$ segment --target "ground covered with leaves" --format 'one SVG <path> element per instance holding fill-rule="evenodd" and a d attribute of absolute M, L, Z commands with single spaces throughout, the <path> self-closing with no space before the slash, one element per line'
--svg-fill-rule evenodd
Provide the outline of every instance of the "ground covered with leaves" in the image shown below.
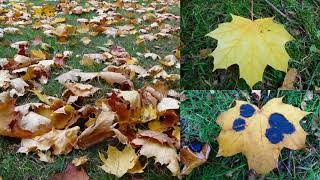
<path fill-rule="evenodd" d="M 106 1 L 75 1 L 45 2 L 36 0 L 18 2 L 2 0 L 0 4 L 0 152 L 0 177 L 7 179 L 47 179 L 52 177 L 60 179 L 72 177 L 102 179 L 120 177 L 145 177 L 149 179 L 163 178 L 168 179 L 178 175 L 180 171 L 178 153 L 180 139 L 179 116 L 179 95 L 176 91 L 179 86 L 180 53 L 179 49 L 180 13 L 179 0 L 139 1 L 112 0 Z"/>
<path fill-rule="evenodd" d="M 229 91 L 211 91 L 182 91 L 186 96 L 186 100 L 181 102 L 181 146 L 194 146 L 200 142 L 202 144 L 208 143 L 211 147 L 211 153 L 206 163 L 192 171 L 191 175 L 186 179 L 193 179 L 199 177 L 206 179 L 219 179 L 232 178 L 237 179 L 258 178 L 252 170 L 249 170 L 247 161 L 244 155 L 240 154 L 229 157 L 216 157 L 219 149 L 217 138 L 219 134 L 222 130 L 216 121 L 219 115 L 224 112 L 235 106 L 235 100 L 247 101 L 261 109 L 270 100 L 277 97 L 284 97 L 283 102 L 294 106 L 308 112 L 313 112 L 301 119 L 300 124 L 304 130 L 308 133 L 305 148 L 295 151 L 284 148 L 280 153 L 278 167 L 269 173 L 261 177 L 275 179 L 291 178 L 316 179 L 320 173 L 319 154 L 319 118 L 320 97 L 319 93 L 308 91 Z"/>
<path fill-rule="evenodd" d="M 245 80 L 239 77 L 239 69 L 238 65 L 233 65 L 226 69 L 220 69 L 213 71 L 214 67 L 213 65 L 214 57 L 208 56 L 217 46 L 217 41 L 205 35 L 217 28 L 219 24 L 231 21 L 231 14 L 251 19 L 251 5 L 250 1 L 240 0 L 235 1 L 233 0 L 209 0 L 204 2 L 200 0 L 193 0 L 191 1 L 181 1 L 181 35 L 182 47 L 181 52 L 182 56 L 181 83 L 181 88 L 186 89 L 249 89 L 250 87 Z M 320 61 L 320 29 L 319 10 L 320 2 L 311 0 L 303 1 L 262 0 L 264 1 L 254 1 L 253 10 L 253 18 L 257 19 L 270 17 L 274 17 L 274 20 L 284 25 L 286 29 L 295 39 L 286 44 L 286 49 L 291 59 L 289 62 L 289 69 L 296 69 L 297 74 L 293 79 L 295 80 L 292 89 L 317 89 L 319 86 L 320 69 L 319 65 Z M 268 65 L 264 72 L 262 81 L 254 85 L 251 89 L 277 89 L 282 86 L 285 76 L 285 72 L 279 71 Z"/>

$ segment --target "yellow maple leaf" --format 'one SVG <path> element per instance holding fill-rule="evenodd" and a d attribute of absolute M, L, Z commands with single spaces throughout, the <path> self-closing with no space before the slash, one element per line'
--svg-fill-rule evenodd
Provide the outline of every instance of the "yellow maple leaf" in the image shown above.
<path fill-rule="evenodd" d="M 253 21 L 239 16 L 232 15 L 232 21 L 227 23 L 220 24 L 217 29 L 207 34 L 207 36 L 217 39 L 218 43 L 217 47 L 211 55 L 214 57 L 214 70 L 226 68 L 234 64 L 238 64 L 240 71 L 240 77 L 245 79 L 250 87 L 251 87 L 257 82 L 262 80 L 263 73 L 267 65 L 269 65 L 278 70 L 286 72 L 288 65 L 288 61 L 290 58 L 285 49 L 285 43 L 294 39 L 285 29 L 283 25 L 274 22 L 272 18 L 268 18 L 258 19 Z"/>
<path fill-rule="evenodd" d="M 231 156 L 241 152 L 246 156 L 248 163 L 250 169 L 254 169 L 258 174 L 265 174 L 278 166 L 278 157 L 282 148 L 286 147 L 290 149 L 297 150 L 304 147 L 307 133 L 302 128 L 299 123 L 300 120 L 310 113 L 300 110 L 299 108 L 283 103 L 281 98 L 274 98 L 268 102 L 261 110 L 255 106 L 244 101 L 236 101 L 236 106 L 219 115 L 216 122 L 223 128 L 217 139 L 219 146 L 219 151 L 217 156 Z"/>
<path fill-rule="evenodd" d="M 45 16 L 50 17 L 55 15 L 55 7 L 51 5 L 46 5 L 42 7 L 42 12 L 43 12 Z"/>
<path fill-rule="evenodd" d="M 134 149 L 130 146 L 126 146 L 122 151 L 119 151 L 116 147 L 110 146 L 108 148 L 108 153 L 107 151 L 108 158 L 106 159 L 103 154 L 99 153 L 99 156 L 101 160 L 105 163 L 101 166 L 100 166 L 105 172 L 113 174 L 120 178 L 121 177 L 126 173 L 128 172 L 128 170 L 134 167 L 138 159 L 138 157 L 135 153 Z"/>

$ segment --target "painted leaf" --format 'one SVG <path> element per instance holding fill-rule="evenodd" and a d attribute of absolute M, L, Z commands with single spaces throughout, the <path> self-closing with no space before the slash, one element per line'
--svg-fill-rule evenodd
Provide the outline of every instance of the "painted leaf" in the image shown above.
<path fill-rule="evenodd" d="M 217 139 L 219 146 L 219 151 L 217 156 L 231 156 L 241 152 L 246 156 L 248 163 L 250 169 L 254 169 L 258 174 L 265 174 L 272 170 L 278 166 L 278 157 L 282 148 L 288 148 L 293 150 L 297 150 L 304 147 L 307 134 L 300 125 L 299 122 L 303 117 L 310 113 L 303 111 L 296 107 L 283 103 L 281 98 L 274 98 L 268 102 L 261 110 L 255 106 L 244 101 L 236 101 L 236 106 L 219 115 L 217 122 L 222 129 Z"/>
<path fill-rule="evenodd" d="M 274 22 L 272 18 L 268 18 L 258 19 L 253 21 L 239 16 L 232 15 L 232 21 L 227 23 L 220 24 L 218 28 L 206 35 L 218 40 L 218 45 L 214 52 L 211 54 L 214 58 L 214 70 L 226 68 L 234 64 L 238 64 L 240 71 L 240 78 L 244 78 L 251 87 L 257 82 L 262 80 L 264 70 L 268 64 L 269 65 L 278 70 L 286 72 L 288 65 L 288 61 L 290 58 L 285 49 L 285 43 L 294 39 L 285 29 L 283 25 Z"/>

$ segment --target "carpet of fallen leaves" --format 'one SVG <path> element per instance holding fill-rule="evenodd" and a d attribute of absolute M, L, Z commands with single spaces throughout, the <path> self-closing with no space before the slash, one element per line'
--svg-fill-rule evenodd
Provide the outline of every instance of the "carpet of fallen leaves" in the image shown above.
<path fill-rule="evenodd" d="M 155 162 L 166 166 L 177 177 L 180 173 L 179 160 L 180 138 L 179 113 L 179 101 L 182 97 L 173 87 L 175 82 L 179 81 L 180 77 L 179 73 L 169 73 L 165 70 L 173 67 L 175 72 L 179 72 L 180 64 L 180 52 L 178 48 L 171 50 L 171 54 L 159 55 L 149 51 L 143 53 L 129 54 L 126 49 L 117 44 L 117 39 L 123 39 L 134 36 L 134 41 L 128 41 L 134 46 L 143 46 L 146 42 L 173 41 L 173 36 L 178 36 L 180 29 L 179 25 L 180 17 L 168 12 L 169 6 L 179 6 L 179 0 L 160 0 L 149 2 L 129 0 L 101 1 L 92 0 L 81 3 L 75 1 L 61 0 L 53 5 L 44 3 L 39 7 L 27 1 L 20 2 L 0 0 L 0 39 L 4 40 L 7 35 L 28 33 L 21 30 L 27 27 L 33 30 L 41 31 L 47 38 L 54 38 L 57 44 L 63 46 L 70 43 L 74 43 L 73 39 L 79 36 L 83 37 L 74 45 L 84 49 L 91 44 L 94 37 L 108 37 L 107 41 L 97 47 L 99 52 L 87 54 L 75 54 L 72 50 L 56 51 L 40 37 L 7 43 L 12 48 L 16 49 L 15 57 L 3 57 L 0 53 L 0 136 L 17 138 L 22 140 L 16 153 L 34 153 L 38 155 L 40 160 L 50 163 L 54 161 L 55 156 L 66 155 L 74 149 L 84 150 L 98 143 L 104 143 L 112 138 L 122 145 L 118 147 L 108 145 L 107 154 L 101 153 L 96 155 L 100 157 L 103 170 L 120 178 L 127 173 L 142 173 L 149 161 L 140 157 L 153 158 Z M 54 175 L 53 179 L 88 179 L 84 164 L 91 159 L 84 156 L 73 160 L 66 168 L 64 172 Z M 80 57 L 80 64 L 84 67 L 90 67 L 101 63 L 104 67 L 102 71 L 93 71 L 89 72 L 85 69 L 76 69 L 68 67 L 67 63 L 71 57 Z M 62 94 L 57 95 L 43 93 L 43 86 L 53 79 L 64 87 Z M 97 81 L 113 88 L 98 98 L 94 95 L 102 89 L 93 84 Z M 151 59 L 158 64 L 148 68 L 143 67 L 140 59 Z M 68 23 L 68 15 L 74 15 L 79 16 L 74 24 Z M 87 13 L 95 13 L 91 18 L 81 18 L 80 16 Z M 144 85 L 140 88 L 134 88 L 137 81 Z M 28 101 L 30 96 L 36 97 L 35 102 Z M 80 170 L 75 166 L 83 166 Z M 144 22 L 150 22 L 147 27 Z M 176 22 L 171 24 L 167 21 Z"/>

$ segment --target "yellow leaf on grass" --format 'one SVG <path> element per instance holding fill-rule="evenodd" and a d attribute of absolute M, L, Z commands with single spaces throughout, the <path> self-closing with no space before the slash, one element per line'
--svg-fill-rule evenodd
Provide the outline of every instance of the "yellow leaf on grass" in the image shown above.
<path fill-rule="evenodd" d="M 106 159 L 103 154 L 99 153 L 99 156 L 101 160 L 105 163 L 101 166 L 100 166 L 105 172 L 110 173 L 115 175 L 119 178 L 123 176 L 124 174 L 128 172 L 128 170 L 134 167 L 138 158 L 138 157 L 135 153 L 134 149 L 130 146 L 126 146 L 122 151 L 119 151 L 116 147 L 110 146 L 108 148 L 108 153 L 107 151 L 108 158 Z"/>
<path fill-rule="evenodd" d="M 268 102 L 261 110 L 255 106 L 244 101 L 236 101 L 236 106 L 219 115 L 217 119 L 217 123 L 222 129 L 217 139 L 219 146 L 219 150 L 217 156 L 232 156 L 238 153 L 243 153 L 247 159 L 249 168 L 254 170 L 260 174 L 266 174 L 278 166 L 278 157 L 282 148 L 286 147 L 290 149 L 297 150 L 305 147 L 305 142 L 307 133 L 303 130 L 299 123 L 300 120 L 310 113 L 300 110 L 299 108 L 283 103 L 281 98 L 274 98 Z"/>
<path fill-rule="evenodd" d="M 214 52 L 211 54 L 214 58 L 214 70 L 219 69 L 224 69 L 234 64 L 238 64 L 240 71 L 240 77 L 245 79 L 250 87 L 262 79 L 264 71 L 267 65 L 269 65 L 278 70 L 286 72 L 288 65 L 288 61 L 290 58 L 285 49 L 285 43 L 294 39 L 285 29 L 283 25 L 274 22 L 272 18 L 268 18 L 258 19 L 254 21 L 238 16 L 232 15 L 232 21 L 227 23 L 220 24 L 218 28 L 206 35 L 218 40 L 218 45 Z"/>
<path fill-rule="evenodd" d="M 39 100 L 47 104 L 47 105 L 51 105 L 51 104 L 50 100 L 49 100 L 47 95 L 41 93 L 41 91 L 34 89 L 36 90 L 29 90 L 32 92 L 37 96 Z"/>
<path fill-rule="evenodd" d="M 31 50 L 31 57 L 37 59 L 41 60 L 45 60 L 46 58 L 46 54 L 40 50 Z"/>
<path fill-rule="evenodd" d="M 55 15 L 55 7 L 51 5 L 46 5 L 42 7 L 42 11 L 45 15 L 46 16 L 50 17 Z"/>

